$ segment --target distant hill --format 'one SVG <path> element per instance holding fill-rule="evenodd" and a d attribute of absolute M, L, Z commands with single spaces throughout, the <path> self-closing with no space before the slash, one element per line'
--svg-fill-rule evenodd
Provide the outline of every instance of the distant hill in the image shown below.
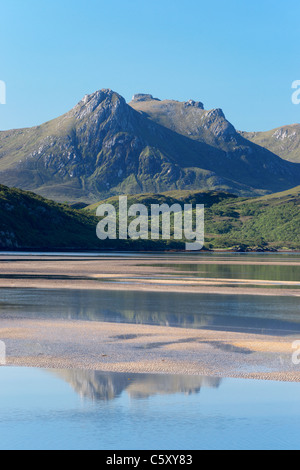
<path fill-rule="evenodd" d="M 149 208 L 153 204 L 169 204 L 180 203 L 205 204 L 206 231 L 205 249 L 233 249 L 237 250 L 260 249 L 300 249 L 300 186 L 290 191 L 257 198 L 241 198 L 231 194 L 213 191 L 206 192 L 192 191 L 173 191 L 160 194 L 144 194 L 128 196 L 128 204 L 143 203 Z M 72 250 L 80 251 L 127 250 L 155 250 L 184 249 L 184 242 L 172 241 L 167 242 L 163 241 L 100 241 L 96 236 L 96 226 L 99 220 L 94 216 L 99 203 L 78 211 L 66 206 L 43 198 L 34 194 L 0 185 L 0 250 L 37 250 L 41 251 Z M 113 197 L 106 201 L 118 207 L 118 197 Z"/>
<path fill-rule="evenodd" d="M 151 208 L 151 204 L 165 204 L 172 205 L 178 203 L 182 205 L 186 203 L 193 204 L 205 204 L 206 207 L 209 207 L 220 202 L 228 199 L 237 198 L 235 195 L 225 192 L 211 191 L 190 191 L 186 190 L 178 191 L 169 191 L 162 193 L 146 193 L 134 195 L 128 195 L 128 206 L 135 204 L 145 204 L 149 211 Z M 115 196 L 103 201 L 90 205 L 84 208 L 84 211 L 95 215 L 98 207 L 100 203 L 111 204 L 116 208 L 118 208 L 119 202 L 119 196 Z"/>
<path fill-rule="evenodd" d="M 90 204 L 104 198 L 120 194 L 158 193 L 170 190 L 212 190 L 225 191 L 244 196 L 260 195 L 288 189 L 300 184 L 300 165 L 283 160 L 273 153 L 242 137 L 227 120 L 220 109 L 205 111 L 202 103 L 194 102 L 160 101 L 148 95 L 137 95 L 129 106 L 119 94 L 109 90 L 102 90 L 84 97 L 73 109 L 57 119 L 33 128 L 0 132 L 0 183 L 10 186 L 33 191 L 45 197 L 61 202 Z"/>
<path fill-rule="evenodd" d="M 261 197 L 262 198 L 257 198 L 256 201 L 264 201 L 275 202 L 292 201 L 297 202 L 300 198 L 300 186 L 291 189 L 283 192 L 275 193 Z"/>
<path fill-rule="evenodd" d="M 245 138 L 269 150 L 287 161 L 300 163 L 300 124 L 295 124 L 293 125 L 285 126 L 266 132 L 241 132 L 240 134 Z"/>
<path fill-rule="evenodd" d="M 175 191 L 158 194 L 141 194 L 128 197 L 128 205 L 139 203 L 143 203 L 150 209 L 151 204 L 170 204 L 178 203 L 183 204 L 188 203 L 205 205 L 205 249 L 228 249 L 237 251 L 288 250 L 300 250 L 300 186 L 288 191 L 257 198 L 243 198 L 230 194 L 211 191 L 207 192 L 191 191 Z M 99 204 L 100 203 L 85 207 L 85 211 L 94 215 Z M 118 209 L 118 198 L 114 197 L 104 202 L 112 204 Z"/>

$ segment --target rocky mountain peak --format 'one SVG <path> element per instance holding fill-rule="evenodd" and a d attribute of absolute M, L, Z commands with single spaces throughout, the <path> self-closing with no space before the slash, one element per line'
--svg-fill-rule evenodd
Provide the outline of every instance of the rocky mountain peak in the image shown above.
<path fill-rule="evenodd" d="M 186 102 L 153 99 L 152 95 L 135 95 L 134 100 L 130 105 L 117 93 L 109 89 L 102 89 L 86 96 L 70 111 L 54 120 L 35 128 L 0 133 L 0 183 L 33 191 L 60 201 L 69 201 L 93 202 L 114 195 L 147 192 L 159 192 L 176 189 L 219 189 L 241 194 L 262 194 L 267 191 L 281 191 L 299 185 L 300 166 L 282 160 L 270 151 L 251 143 L 238 133 L 220 109 L 206 111 L 202 109 L 202 103 L 191 100 Z M 279 140 L 273 137 L 273 142 L 281 144 L 291 139 Z"/>
<path fill-rule="evenodd" d="M 233 137 L 237 137 L 236 129 L 234 127 L 226 118 L 222 109 L 218 108 L 219 109 L 213 109 L 207 112 L 204 118 L 203 123 L 203 127 L 213 133 L 215 137 L 220 138 L 224 140 L 232 139 Z"/>
<path fill-rule="evenodd" d="M 191 99 L 192 100 L 187 101 L 185 104 L 186 107 L 192 107 L 197 108 L 203 110 L 204 110 L 204 104 L 202 102 L 198 102 Z"/>
<path fill-rule="evenodd" d="M 71 112 L 71 115 L 76 117 L 79 120 L 84 118 L 89 115 L 93 113 L 100 107 L 113 107 L 117 108 L 121 104 L 126 105 L 125 99 L 115 92 L 110 89 L 103 89 L 93 93 L 89 95 L 85 95 L 83 99 L 75 106 Z"/>
<path fill-rule="evenodd" d="M 150 94 L 135 94 L 132 99 L 132 102 L 138 102 L 155 101 L 161 101 L 157 98 L 155 98 Z"/>

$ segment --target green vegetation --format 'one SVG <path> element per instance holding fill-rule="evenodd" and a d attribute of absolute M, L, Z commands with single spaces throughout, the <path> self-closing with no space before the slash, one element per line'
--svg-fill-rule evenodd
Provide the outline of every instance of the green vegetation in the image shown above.
<path fill-rule="evenodd" d="M 230 203 L 223 203 L 212 207 L 206 211 L 206 242 L 209 248 L 230 248 L 244 251 L 246 249 L 256 250 L 277 249 L 288 249 L 295 250 L 300 248 L 300 209 L 299 211 L 300 198 L 290 198 L 286 201 L 271 198 L 264 201 L 252 200 L 237 201 Z"/>
<path fill-rule="evenodd" d="M 0 250 L 9 250 L 74 251 L 131 250 L 151 250 L 182 249 L 184 245 L 180 242 L 172 242 L 166 243 L 162 241 L 155 242 L 149 241 L 138 241 L 134 242 L 114 240 L 100 241 L 96 235 L 96 227 L 99 220 L 92 213 L 73 209 L 67 205 L 59 204 L 53 201 L 47 200 L 36 194 L 0 185 Z"/>
<path fill-rule="evenodd" d="M 240 198 L 230 194 L 213 191 L 209 192 L 190 191 L 174 191 L 161 194 L 145 194 L 128 197 L 128 205 L 139 203 L 144 203 L 150 209 L 151 204 L 161 204 L 166 203 L 170 205 L 175 203 L 186 204 L 205 204 L 205 249 L 223 249 L 240 251 L 255 250 L 259 251 L 284 249 L 291 250 L 300 249 L 300 187 L 289 191 L 259 198 Z M 99 204 L 86 207 L 85 211 L 94 215 Z M 118 198 L 111 198 L 104 202 L 112 204 L 118 209 Z"/>
<path fill-rule="evenodd" d="M 201 204 L 205 205 L 206 228 L 205 233 L 205 249 L 248 250 L 278 250 L 282 249 L 295 250 L 300 249 L 300 192 L 298 187 L 291 191 L 258 198 L 247 199 L 216 191 L 172 191 L 160 194 L 143 194 L 128 197 L 128 204 L 143 203 L 148 207 L 150 213 L 151 204 Z M 0 249 L 5 250 L 76 250 L 129 250 L 133 251 L 146 250 L 184 250 L 184 241 L 153 241 L 149 240 L 131 241 L 108 240 L 100 241 L 96 236 L 96 227 L 99 220 L 95 215 L 99 203 L 79 210 L 43 198 L 32 193 L 0 186 Z M 118 209 L 118 198 L 114 197 L 102 202 L 111 203 Z"/>
<path fill-rule="evenodd" d="M 76 211 L 65 205 L 59 204 L 45 199 L 32 193 L 26 192 L 16 189 L 11 189 L 4 186 L 0 185 L 0 249 L 36 249 L 47 250 L 66 249 L 87 249 L 96 248 L 97 244 L 97 240 L 95 236 L 95 226 L 97 219 L 82 212 Z"/>

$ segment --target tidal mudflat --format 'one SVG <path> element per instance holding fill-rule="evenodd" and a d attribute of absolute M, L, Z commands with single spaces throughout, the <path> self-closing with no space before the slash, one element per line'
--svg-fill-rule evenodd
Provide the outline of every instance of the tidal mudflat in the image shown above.
<path fill-rule="evenodd" d="M 57 254 L 53 255 L 3 254 L 0 258 L 0 338 L 7 346 L 7 365 L 59 368 L 73 368 L 132 373 L 164 373 L 206 375 L 221 377 L 245 377 L 292 381 L 300 381 L 299 367 L 292 360 L 294 342 L 300 338 L 299 288 L 300 284 L 300 256 L 295 254 L 249 255 L 141 254 L 117 255 Z"/>
<path fill-rule="evenodd" d="M 196 255 L 188 253 L 176 254 L 141 254 L 137 253 L 125 254 L 74 255 L 60 254 L 47 255 L 19 254 L 12 255 L 8 253 L 0 255 L 0 287 L 50 288 L 122 290 L 169 292 L 208 293 L 219 294 L 243 294 L 281 296 L 300 296 L 300 255 L 296 254 L 200 254 Z"/>

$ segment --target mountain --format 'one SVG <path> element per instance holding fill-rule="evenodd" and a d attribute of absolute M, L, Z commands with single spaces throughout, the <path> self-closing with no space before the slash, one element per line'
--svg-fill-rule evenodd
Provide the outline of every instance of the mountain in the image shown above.
<path fill-rule="evenodd" d="M 229 165 L 232 179 L 236 169 L 238 174 L 237 179 L 241 177 L 241 169 L 246 171 L 246 167 L 235 168 L 235 164 L 241 161 L 249 161 L 248 171 L 253 172 L 252 165 L 261 171 L 268 159 L 270 165 L 275 164 L 274 155 L 294 163 L 300 163 L 300 125 L 286 126 L 267 133 L 250 133 L 237 131 L 227 119 L 221 109 L 205 110 L 203 103 L 190 100 L 186 102 L 167 100 L 162 101 L 149 95 L 138 94 L 134 96 L 129 106 L 142 113 L 153 121 L 173 131 L 196 141 L 208 144 L 212 147 L 226 153 L 225 164 Z M 269 135 L 273 137 L 273 145 L 266 145 Z M 272 154 L 263 152 L 263 149 L 269 150 Z M 223 163 L 219 162 L 220 171 Z M 232 166 L 228 161 L 232 160 Z M 260 179 L 256 173 L 256 179 Z"/>
<path fill-rule="evenodd" d="M 293 125 L 285 126 L 266 132 L 241 132 L 240 134 L 245 138 L 267 149 L 281 157 L 281 158 L 291 162 L 300 163 L 300 124 L 295 124 Z"/>
<path fill-rule="evenodd" d="M 205 111 L 203 104 L 192 101 L 184 103 L 154 99 L 149 95 L 137 95 L 129 106 L 122 97 L 111 90 L 102 90 L 85 97 L 68 113 L 43 125 L 31 128 L 0 132 L 0 184 L 32 191 L 57 201 L 73 203 L 78 202 L 91 203 L 110 196 L 127 193 L 158 192 L 170 190 L 218 190 L 246 196 L 260 195 L 288 189 L 300 183 L 300 165 L 282 160 L 276 155 L 241 136 L 227 120 L 221 110 Z"/>

